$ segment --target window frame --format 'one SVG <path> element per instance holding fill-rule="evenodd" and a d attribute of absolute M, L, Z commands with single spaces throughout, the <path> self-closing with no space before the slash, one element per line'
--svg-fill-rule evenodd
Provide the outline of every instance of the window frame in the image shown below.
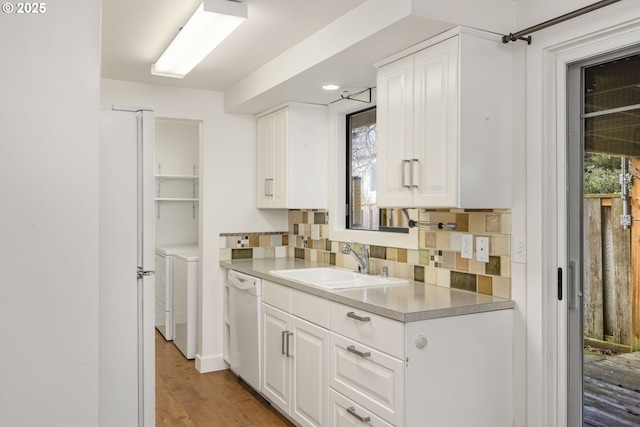
<path fill-rule="evenodd" d="M 345 229 L 378 232 L 405 233 L 409 233 L 409 227 L 399 227 L 387 226 L 382 224 L 383 214 L 382 210 L 398 210 L 396 209 L 390 209 L 380 208 L 376 205 L 378 212 L 378 220 L 377 229 L 363 228 L 361 229 L 353 227 L 351 217 L 353 213 L 352 204 L 355 203 L 352 199 L 353 190 L 353 158 L 352 133 L 353 129 L 350 124 L 351 117 L 361 114 L 366 114 L 376 109 L 376 124 L 377 122 L 377 105 L 370 105 L 350 113 L 345 114 L 345 175 L 345 202 L 348 209 L 345 209 Z M 399 211 L 395 213 L 402 215 Z M 391 215 L 388 211 L 386 215 Z"/>
<path fill-rule="evenodd" d="M 409 228 L 409 233 L 403 233 L 383 231 L 359 230 L 346 228 L 345 220 L 346 216 L 346 173 L 345 169 L 346 161 L 346 115 L 364 109 L 363 102 L 352 100 L 341 100 L 329 105 L 329 158 L 328 177 L 329 189 L 328 193 L 329 219 L 329 237 L 331 241 L 344 242 L 357 242 L 371 245 L 411 249 L 417 250 L 419 241 L 417 228 Z M 417 209 L 409 209 L 410 218 L 417 218 Z M 374 89 L 372 95 L 371 107 L 376 106 Z"/>

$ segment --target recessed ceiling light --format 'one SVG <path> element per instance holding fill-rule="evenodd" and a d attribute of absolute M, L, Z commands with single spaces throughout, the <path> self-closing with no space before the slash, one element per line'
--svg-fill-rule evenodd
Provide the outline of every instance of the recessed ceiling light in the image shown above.
<path fill-rule="evenodd" d="M 333 83 L 327 83 L 322 86 L 323 89 L 326 90 L 331 91 L 339 89 L 341 87 L 337 84 Z"/>

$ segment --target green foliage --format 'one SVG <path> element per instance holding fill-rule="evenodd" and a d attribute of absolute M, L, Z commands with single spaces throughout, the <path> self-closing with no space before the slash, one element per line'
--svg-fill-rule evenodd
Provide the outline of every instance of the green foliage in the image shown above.
<path fill-rule="evenodd" d="M 620 157 L 616 156 L 611 156 L 604 154 L 600 154 L 586 153 L 584 161 L 584 194 L 611 194 L 615 193 L 619 194 L 621 192 L 620 183 L 621 161 Z"/>

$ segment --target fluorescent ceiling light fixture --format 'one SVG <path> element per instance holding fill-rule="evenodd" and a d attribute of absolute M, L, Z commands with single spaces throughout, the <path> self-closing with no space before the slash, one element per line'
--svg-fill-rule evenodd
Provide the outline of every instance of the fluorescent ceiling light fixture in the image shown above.
<path fill-rule="evenodd" d="M 197 65 L 217 46 L 239 26 L 247 17 L 247 5 L 239 2 L 226 0 L 204 0 L 195 12 L 173 40 L 169 46 L 152 67 L 151 74 L 161 76 L 177 78 L 182 78 L 187 74 Z"/>
<path fill-rule="evenodd" d="M 322 87 L 324 90 L 331 91 L 339 89 L 341 87 L 337 84 L 333 83 L 327 83 L 322 86 Z"/>

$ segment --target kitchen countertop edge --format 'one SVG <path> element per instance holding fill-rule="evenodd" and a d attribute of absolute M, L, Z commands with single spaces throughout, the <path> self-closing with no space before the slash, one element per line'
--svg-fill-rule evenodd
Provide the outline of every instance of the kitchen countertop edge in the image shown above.
<path fill-rule="evenodd" d="M 288 287 L 315 295 L 332 301 L 368 311 L 375 314 L 403 322 L 410 322 L 493 311 L 515 308 L 515 301 L 495 297 L 496 301 L 431 309 L 420 311 L 401 311 L 357 299 L 332 291 L 325 290 L 270 274 L 269 270 L 301 268 L 327 267 L 327 265 L 304 260 L 288 258 L 274 258 L 276 259 L 220 260 L 219 265 L 224 268 L 237 271 L 274 282 Z M 410 282 L 426 286 L 435 286 L 419 282 Z"/>

